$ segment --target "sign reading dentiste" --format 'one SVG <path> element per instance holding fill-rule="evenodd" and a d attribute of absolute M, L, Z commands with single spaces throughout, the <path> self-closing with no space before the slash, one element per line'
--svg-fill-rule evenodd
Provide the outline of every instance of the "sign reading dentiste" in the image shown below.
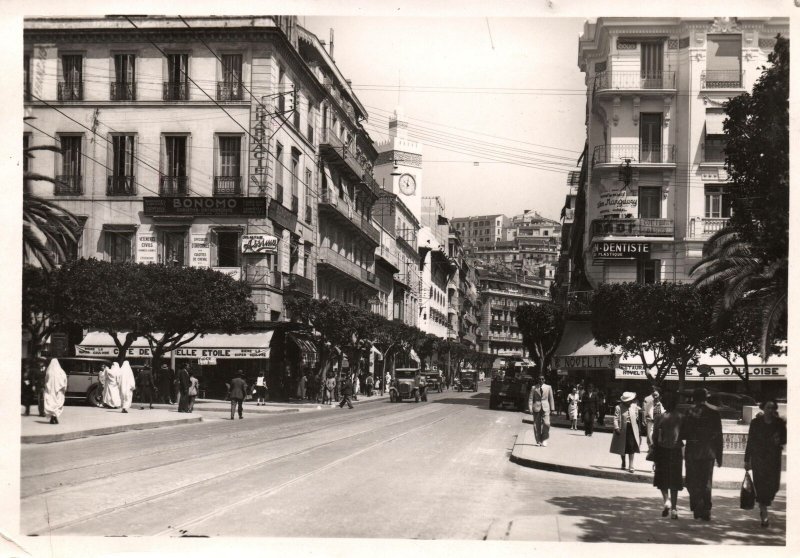
<path fill-rule="evenodd" d="M 651 244 L 644 242 L 618 242 L 607 241 L 605 242 L 594 242 L 593 257 L 596 259 L 645 259 L 649 258 L 651 250 Z"/>
<path fill-rule="evenodd" d="M 242 235 L 241 240 L 241 250 L 242 254 L 276 254 L 278 249 L 278 238 L 274 236 L 265 234 L 255 234 L 251 235 Z"/>

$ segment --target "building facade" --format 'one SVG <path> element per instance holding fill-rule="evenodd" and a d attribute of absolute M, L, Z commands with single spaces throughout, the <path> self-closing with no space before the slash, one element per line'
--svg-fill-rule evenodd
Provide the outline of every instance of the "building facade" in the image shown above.
<path fill-rule="evenodd" d="M 504 228 L 509 222 L 508 218 L 502 214 L 495 214 L 491 215 L 484 215 L 453 218 L 452 223 L 454 227 L 461 235 L 462 243 L 467 247 L 479 249 L 493 246 L 496 242 L 504 240 Z"/>

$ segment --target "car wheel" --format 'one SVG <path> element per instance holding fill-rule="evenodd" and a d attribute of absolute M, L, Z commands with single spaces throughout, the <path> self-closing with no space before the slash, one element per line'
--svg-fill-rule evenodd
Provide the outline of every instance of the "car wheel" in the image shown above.
<path fill-rule="evenodd" d="M 92 386 L 87 394 L 86 398 L 86 402 L 90 405 L 97 407 L 103 407 L 102 394 L 99 384 Z"/>

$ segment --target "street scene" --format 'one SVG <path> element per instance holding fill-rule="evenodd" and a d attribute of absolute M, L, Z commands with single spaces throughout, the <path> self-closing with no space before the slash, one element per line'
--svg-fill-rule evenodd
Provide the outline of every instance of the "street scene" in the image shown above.
<path fill-rule="evenodd" d="M 18 549 L 75 552 L 68 541 L 97 537 L 169 542 L 241 538 L 480 542 L 494 552 L 549 543 L 688 545 L 768 546 L 778 553 L 789 551 L 788 477 L 789 18 L 769 12 L 738 17 L 330 17 L 298 15 L 133 15 L 24 17 L 22 254 Z"/>

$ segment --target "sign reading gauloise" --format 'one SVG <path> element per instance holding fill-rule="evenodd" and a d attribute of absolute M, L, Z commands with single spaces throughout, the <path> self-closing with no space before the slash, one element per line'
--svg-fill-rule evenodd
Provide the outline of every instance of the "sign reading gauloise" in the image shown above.
<path fill-rule="evenodd" d="M 594 242 L 593 258 L 598 259 L 627 259 L 648 258 L 650 254 L 650 243 L 636 242 Z"/>
<path fill-rule="evenodd" d="M 241 240 L 241 252 L 244 254 L 276 254 L 278 246 L 278 238 L 274 236 L 265 234 L 254 234 L 250 235 L 242 235 Z"/>
<path fill-rule="evenodd" d="M 255 197 L 143 197 L 143 204 L 144 216 L 232 216 L 259 217 L 263 218 L 267 216 L 266 198 Z"/>

